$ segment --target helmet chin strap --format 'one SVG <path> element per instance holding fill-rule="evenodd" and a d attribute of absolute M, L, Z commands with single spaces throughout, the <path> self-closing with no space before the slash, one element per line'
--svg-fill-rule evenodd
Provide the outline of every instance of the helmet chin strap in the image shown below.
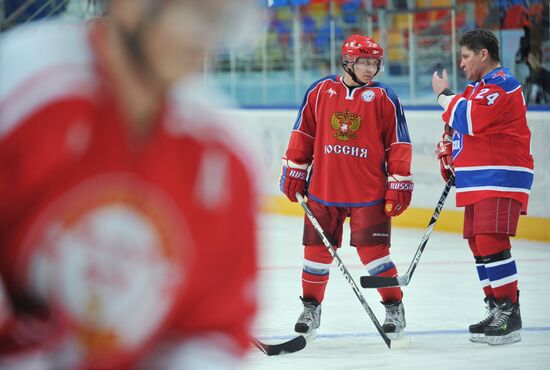
<path fill-rule="evenodd" d="M 355 75 L 354 69 L 355 63 L 352 62 L 351 65 L 352 63 L 353 68 L 351 69 L 347 67 L 346 63 L 342 63 L 343 68 L 350 76 L 354 82 L 360 85 L 364 85 L 367 83 L 361 82 L 357 79 L 356 73 Z M 377 69 L 377 70 L 373 77 L 375 77 L 378 73 L 380 69 L 380 65 Z"/>
<path fill-rule="evenodd" d="M 355 63 L 351 63 L 353 67 L 352 69 L 348 68 L 346 63 L 342 63 L 343 68 L 350 76 L 354 82 L 360 85 L 364 85 L 365 83 L 360 82 L 357 78 L 356 73 L 355 75 L 354 69 Z"/>

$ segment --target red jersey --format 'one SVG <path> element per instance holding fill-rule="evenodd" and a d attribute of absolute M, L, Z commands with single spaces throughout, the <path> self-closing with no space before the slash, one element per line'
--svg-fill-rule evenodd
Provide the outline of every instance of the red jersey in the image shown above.
<path fill-rule="evenodd" d="M 255 284 L 256 279 L 255 192 L 248 171 L 220 128 L 207 124 L 212 113 L 185 99 L 169 100 L 157 116 L 151 136 L 138 138 L 131 135 L 116 97 L 96 68 L 96 53 L 85 27 L 47 23 L 39 26 L 26 26 L 4 36 L 0 49 L 0 272 L 13 303 L 23 296 L 43 302 L 61 318 L 68 333 L 76 360 L 67 368 L 90 369 L 95 368 L 110 369 L 129 368 L 159 354 L 163 362 L 179 368 L 185 368 L 185 358 L 177 349 L 187 343 L 211 340 L 210 347 L 203 348 L 203 355 L 223 349 L 235 359 L 243 355 L 248 346 L 249 330 L 256 309 Z M 227 361 L 223 368 L 230 368 L 231 361 Z"/>
<path fill-rule="evenodd" d="M 527 211 L 528 199 L 534 175 L 534 165 L 530 147 L 531 134 L 526 119 L 526 107 L 520 84 L 506 68 L 497 68 L 487 74 L 478 82 L 469 84 L 463 93 L 454 97 L 442 117 L 454 129 L 453 140 L 453 154 L 456 178 L 456 198 L 457 206 L 463 206 L 475 203 L 483 199 L 493 197 L 506 197 L 521 201 L 523 213 Z"/>
<path fill-rule="evenodd" d="M 386 85 L 376 82 L 354 88 L 346 86 L 340 76 L 329 76 L 312 84 L 306 93 L 293 129 L 286 155 L 289 160 L 301 164 L 313 162 L 309 183 L 308 196 L 316 201 L 328 206 L 359 207 L 383 203 L 388 174 L 406 176 L 410 175 L 410 165 L 412 154 L 411 145 L 404 112 L 396 94 Z"/>

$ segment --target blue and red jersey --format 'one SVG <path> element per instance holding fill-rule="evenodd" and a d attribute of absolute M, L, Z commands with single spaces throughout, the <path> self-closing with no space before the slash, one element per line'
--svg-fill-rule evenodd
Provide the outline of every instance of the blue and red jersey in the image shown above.
<path fill-rule="evenodd" d="M 391 88 L 379 82 L 374 82 L 354 88 L 345 85 L 341 77 L 332 75 L 317 81 L 307 90 L 292 132 L 286 155 L 289 160 L 301 164 L 313 164 L 311 174 L 308 193 L 309 197 L 325 205 L 347 207 L 357 207 L 373 205 L 383 202 L 388 174 L 406 176 L 410 175 L 410 164 L 412 156 L 411 144 L 404 113 L 398 98 Z"/>
<path fill-rule="evenodd" d="M 453 140 L 453 154 L 456 176 L 456 198 L 457 206 L 463 206 L 475 203 L 482 199 L 494 197 L 503 197 L 515 199 L 522 203 L 522 212 L 526 214 L 529 196 L 534 174 L 534 164 L 530 149 L 531 134 L 526 121 L 526 106 L 520 83 L 512 76 L 508 69 L 500 67 L 488 73 L 479 81 L 468 85 L 463 93 L 454 97 L 442 116 L 443 120 L 454 129 Z"/>

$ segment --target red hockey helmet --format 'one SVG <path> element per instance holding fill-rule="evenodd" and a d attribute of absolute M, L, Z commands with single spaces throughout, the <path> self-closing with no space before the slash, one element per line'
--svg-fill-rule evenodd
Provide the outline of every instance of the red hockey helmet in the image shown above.
<path fill-rule="evenodd" d="M 383 54 L 383 48 L 372 39 L 370 37 L 357 34 L 347 37 L 342 46 L 341 54 L 343 63 L 352 63 L 356 62 L 357 58 L 365 58 L 382 60 Z"/>

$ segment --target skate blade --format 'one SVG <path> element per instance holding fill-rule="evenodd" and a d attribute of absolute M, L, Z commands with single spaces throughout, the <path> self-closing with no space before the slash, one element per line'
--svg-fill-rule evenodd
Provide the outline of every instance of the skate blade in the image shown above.
<path fill-rule="evenodd" d="M 317 337 L 318 333 L 318 329 L 313 329 L 306 333 L 294 331 L 298 335 L 302 335 L 306 340 L 306 342 L 309 342 L 313 340 Z"/>
<path fill-rule="evenodd" d="M 387 332 L 386 335 L 393 341 L 398 341 L 405 337 L 404 332 L 402 329 L 401 331 L 397 332 Z"/>
<path fill-rule="evenodd" d="M 392 339 L 390 349 L 393 350 L 406 349 L 410 347 L 410 339 L 408 336 L 400 335 L 402 336 L 398 339 Z"/>
<path fill-rule="evenodd" d="M 476 334 L 470 333 L 470 335 L 469 339 L 471 342 L 478 343 L 487 343 L 485 334 Z"/>
<path fill-rule="evenodd" d="M 312 341 L 317 337 L 318 333 L 318 329 L 314 329 L 309 332 L 311 333 L 303 334 L 302 334 L 306 340 L 306 342 L 308 342 Z"/>
<path fill-rule="evenodd" d="M 504 336 L 486 336 L 486 342 L 490 345 L 494 346 L 495 345 L 499 345 L 513 343 L 521 341 L 521 335 L 519 331 L 516 331 Z"/>

